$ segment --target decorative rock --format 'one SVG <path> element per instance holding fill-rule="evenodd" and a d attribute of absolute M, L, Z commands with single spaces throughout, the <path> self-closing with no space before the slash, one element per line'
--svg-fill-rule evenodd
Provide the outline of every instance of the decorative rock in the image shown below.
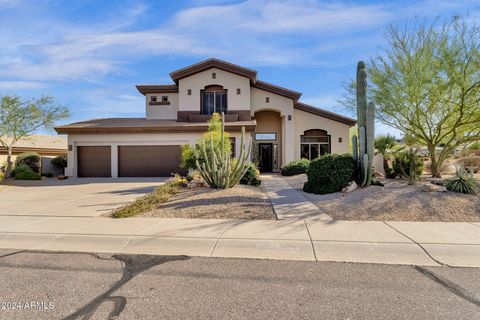
<path fill-rule="evenodd" d="M 422 191 L 427 192 L 446 192 L 447 190 L 445 187 L 437 185 L 431 183 L 427 183 L 422 186 Z"/>
<path fill-rule="evenodd" d="M 188 183 L 187 188 L 191 189 L 196 188 L 205 187 L 206 184 L 205 183 L 203 180 L 197 180 L 195 179 Z"/>
<path fill-rule="evenodd" d="M 358 188 L 358 186 L 355 181 L 352 181 L 348 186 L 342 189 L 342 192 L 345 193 L 349 193 L 353 191 Z"/>
<path fill-rule="evenodd" d="M 380 172 L 376 171 L 374 171 L 374 176 L 376 177 L 383 178 L 386 176 Z"/>

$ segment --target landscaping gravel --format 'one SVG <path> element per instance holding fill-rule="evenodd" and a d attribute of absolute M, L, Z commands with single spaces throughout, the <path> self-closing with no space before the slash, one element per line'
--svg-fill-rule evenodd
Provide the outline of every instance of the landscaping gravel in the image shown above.
<path fill-rule="evenodd" d="M 404 181 L 394 180 L 385 180 L 385 187 L 373 186 L 362 189 L 358 189 L 350 193 L 336 193 L 324 195 L 311 194 L 300 191 L 302 195 L 319 207 L 321 211 L 338 220 L 369 220 L 392 221 L 432 221 L 455 222 L 463 221 L 470 222 L 480 222 L 480 196 L 455 193 L 451 192 L 425 192 L 421 190 L 423 184 L 409 185 Z M 306 178 L 305 174 L 285 179 L 294 187 L 300 190 Z"/>
<path fill-rule="evenodd" d="M 276 219 L 271 203 L 262 187 L 258 187 L 238 185 L 233 188 L 227 189 L 212 189 L 207 187 L 191 189 L 184 189 L 179 193 L 173 195 L 169 201 L 158 206 L 158 209 L 141 214 L 143 217 L 186 218 L 243 219 Z"/>

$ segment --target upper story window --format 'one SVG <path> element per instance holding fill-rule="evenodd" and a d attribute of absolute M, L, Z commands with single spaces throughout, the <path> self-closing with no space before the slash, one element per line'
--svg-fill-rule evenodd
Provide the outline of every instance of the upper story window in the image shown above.
<path fill-rule="evenodd" d="M 162 96 L 162 102 L 168 102 L 169 100 L 168 101 L 168 96 Z"/>
<path fill-rule="evenodd" d="M 227 113 L 228 109 L 227 100 L 227 90 L 223 89 L 223 87 L 214 85 L 216 86 L 209 86 L 205 87 L 205 89 L 201 91 L 201 115 L 210 115 L 214 113 L 223 113 L 221 112 Z"/>
<path fill-rule="evenodd" d="M 157 96 L 151 96 L 151 102 L 156 102 L 157 100 Z"/>

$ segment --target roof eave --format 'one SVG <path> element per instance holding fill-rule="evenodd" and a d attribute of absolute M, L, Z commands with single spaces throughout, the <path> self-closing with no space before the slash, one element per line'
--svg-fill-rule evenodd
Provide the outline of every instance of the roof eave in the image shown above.
<path fill-rule="evenodd" d="M 354 119 L 350 118 L 325 110 L 306 104 L 298 102 L 294 105 L 294 108 L 299 110 L 320 116 L 334 121 L 349 125 L 351 127 L 353 126 L 358 122 Z"/>

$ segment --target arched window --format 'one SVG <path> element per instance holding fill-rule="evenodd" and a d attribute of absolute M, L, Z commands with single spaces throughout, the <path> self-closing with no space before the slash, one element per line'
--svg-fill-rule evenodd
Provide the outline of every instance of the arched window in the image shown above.
<path fill-rule="evenodd" d="M 221 114 L 222 112 L 227 113 L 228 109 L 227 102 L 227 91 L 222 86 L 215 85 L 207 86 L 201 92 L 201 115 L 210 115 L 216 112 Z"/>
<path fill-rule="evenodd" d="M 301 136 L 301 151 L 300 149 L 301 158 L 312 160 L 322 155 L 326 154 L 331 153 L 331 137 L 327 133 L 327 131 L 319 129 L 312 129 L 310 130 L 304 131 L 304 135 Z"/>

